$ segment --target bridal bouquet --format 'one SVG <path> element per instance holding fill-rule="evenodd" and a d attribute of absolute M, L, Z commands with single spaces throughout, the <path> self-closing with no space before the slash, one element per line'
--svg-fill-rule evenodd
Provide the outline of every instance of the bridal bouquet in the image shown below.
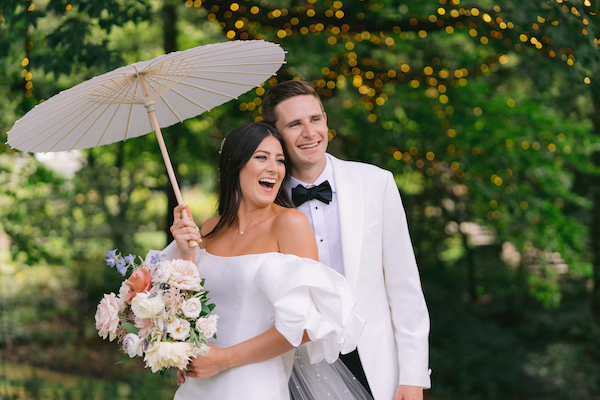
<path fill-rule="evenodd" d="M 122 283 L 118 294 L 112 293 L 104 295 L 97 308 L 95 319 L 99 335 L 112 341 L 116 338 L 121 343 L 127 356 L 120 363 L 137 356 L 143 357 L 147 367 L 154 373 L 159 372 L 163 375 L 170 366 L 185 369 L 190 359 L 199 355 L 206 355 L 210 348 L 207 344 L 207 338 L 216 337 L 218 315 L 211 313 L 215 305 L 208 303 L 207 292 L 203 288 L 204 280 L 200 278 L 196 265 L 192 261 L 178 260 L 162 260 L 159 255 L 154 257 L 147 263 L 131 254 L 124 257 L 116 249 L 107 251 L 106 264 L 114 268 L 126 278 Z"/>

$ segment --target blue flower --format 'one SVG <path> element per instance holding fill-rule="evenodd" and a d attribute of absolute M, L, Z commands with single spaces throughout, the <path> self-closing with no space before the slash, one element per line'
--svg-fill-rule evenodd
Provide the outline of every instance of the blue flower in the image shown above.
<path fill-rule="evenodd" d="M 135 261 L 136 256 L 132 254 L 128 254 L 130 255 L 124 257 L 125 262 L 128 264 L 133 265 L 134 259 Z"/>
<path fill-rule="evenodd" d="M 124 260 L 123 259 L 119 259 L 116 264 L 117 271 L 124 277 L 127 271 L 127 266 Z"/>
<path fill-rule="evenodd" d="M 153 255 L 152 255 L 150 260 L 150 264 L 157 264 L 158 262 L 166 257 L 166 255 L 162 253 L 158 253 Z"/>
<path fill-rule="evenodd" d="M 106 256 L 107 258 L 105 259 L 106 263 L 107 266 L 114 267 L 117 263 L 118 258 L 117 253 L 117 249 L 113 249 L 115 250 L 108 250 Z"/>

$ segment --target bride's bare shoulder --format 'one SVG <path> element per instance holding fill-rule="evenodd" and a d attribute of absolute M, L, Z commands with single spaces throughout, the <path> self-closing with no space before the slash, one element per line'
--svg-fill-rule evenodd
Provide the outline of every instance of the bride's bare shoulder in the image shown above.
<path fill-rule="evenodd" d="M 280 212 L 277 214 L 273 223 L 273 232 L 277 240 L 279 252 L 287 254 L 292 254 L 301 257 L 310 258 L 314 260 L 318 260 L 318 254 L 317 245 L 307 217 L 301 212 L 295 209 L 289 209 L 281 208 Z"/>
<path fill-rule="evenodd" d="M 206 220 L 202 226 L 200 233 L 201 233 L 201 236 L 205 236 L 211 232 L 216 226 L 220 220 L 220 216 L 216 216 L 210 218 Z"/>
<path fill-rule="evenodd" d="M 274 227 L 277 229 L 281 228 L 286 229 L 304 229 L 306 228 L 310 229 L 310 225 L 307 217 L 301 212 L 295 209 L 291 208 L 278 207 L 278 211 L 275 217 L 274 222 Z"/>

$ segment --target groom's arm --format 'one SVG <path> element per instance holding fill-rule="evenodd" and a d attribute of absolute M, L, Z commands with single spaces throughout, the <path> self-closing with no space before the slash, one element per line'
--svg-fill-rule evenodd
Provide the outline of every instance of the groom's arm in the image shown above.
<path fill-rule="evenodd" d="M 391 312 L 397 349 L 397 355 L 399 366 L 399 384 L 396 399 L 408 400 L 413 398 L 409 394 L 430 387 L 430 382 L 428 365 L 429 351 L 429 315 L 423 294 L 418 270 L 410 237 L 405 213 L 398 190 L 391 173 L 387 173 L 382 211 L 383 215 L 383 265 L 385 276 L 386 293 Z"/>

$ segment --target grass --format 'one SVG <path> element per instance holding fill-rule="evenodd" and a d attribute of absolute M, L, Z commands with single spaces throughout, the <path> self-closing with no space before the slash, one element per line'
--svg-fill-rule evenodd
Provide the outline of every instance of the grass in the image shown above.
<path fill-rule="evenodd" d="M 0 399 L 5 400 L 56 400 L 60 399 L 68 400 L 83 399 L 98 400 L 107 399 L 116 400 L 139 399 L 165 399 L 172 398 L 176 388 L 173 376 L 167 375 L 164 380 L 159 377 L 148 377 L 145 371 L 140 371 L 140 375 L 132 375 L 125 377 L 123 381 L 108 381 L 94 378 L 63 373 L 41 368 L 0 361 Z"/>

